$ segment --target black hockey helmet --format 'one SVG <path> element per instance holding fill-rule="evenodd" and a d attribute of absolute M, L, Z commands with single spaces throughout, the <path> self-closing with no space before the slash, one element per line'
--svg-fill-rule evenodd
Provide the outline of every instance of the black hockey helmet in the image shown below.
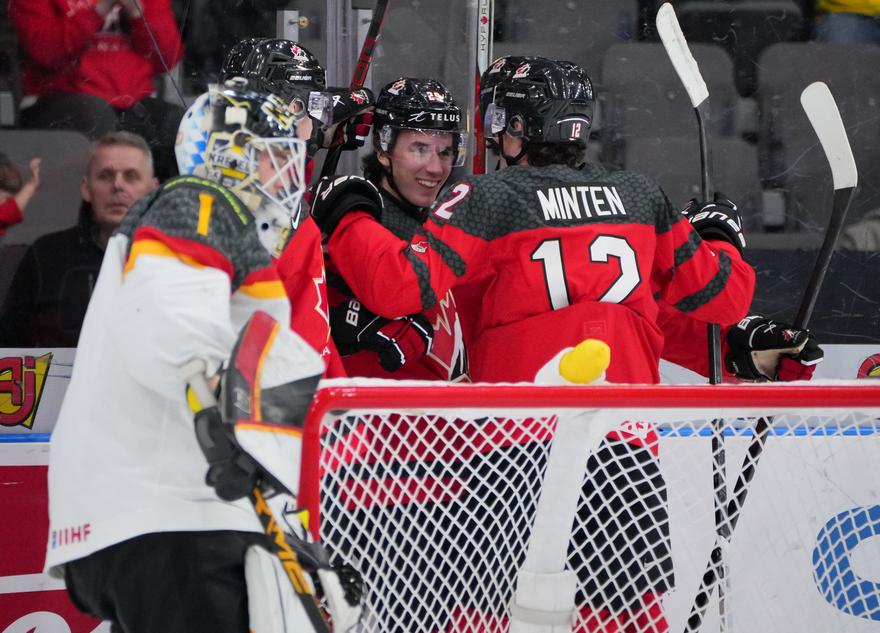
<path fill-rule="evenodd" d="M 573 63 L 537 57 L 508 56 L 496 60 L 482 76 L 480 87 L 480 107 L 484 133 L 487 139 L 503 132 L 537 142 L 566 142 L 587 141 L 593 116 L 594 97 L 592 83 L 585 70 Z M 515 130 L 512 124 L 515 120 L 521 122 L 521 130 Z"/>
<path fill-rule="evenodd" d="M 377 150 L 388 151 L 394 147 L 399 129 L 409 129 L 430 132 L 446 132 L 452 134 L 454 151 L 453 166 L 462 166 L 466 157 L 467 140 L 466 133 L 462 126 L 462 113 L 448 90 L 438 81 L 431 79 L 401 78 L 383 87 L 376 101 L 373 120 L 373 130 L 374 146 Z"/>
<path fill-rule="evenodd" d="M 326 72 L 314 55 L 297 43 L 289 40 L 280 39 L 248 38 L 236 44 L 228 54 L 221 67 L 219 82 L 222 86 L 226 81 L 235 77 L 242 77 L 247 80 L 252 90 L 277 95 L 288 104 L 297 98 L 307 105 L 310 92 L 318 92 L 326 90 Z"/>

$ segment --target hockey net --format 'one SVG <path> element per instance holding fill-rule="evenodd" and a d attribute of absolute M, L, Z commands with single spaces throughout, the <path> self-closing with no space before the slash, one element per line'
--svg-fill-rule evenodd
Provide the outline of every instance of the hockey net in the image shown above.
<path fill-rule="evenodd" d="M 880 385 L 874 382 L 803 385 L 538 387 L 531 385 L 439 385 L 354 379 L 328 382 L 315 398 L 305 429 L 301 502 L 310 509 L 311 525 L 338 563 L 349 563 L 363 574 L 365 613 L 358 631 L 409 632 L 593 631 L 639 633 L 680 630 L 719 631 L 719 592 L 716 588 L 697 626 L 691 612 L 716 543 L 717 507 L 728 505 L 717 490 L 733 490 L 746 454 L 755 454 L 755 427 L 762 418 L 770 429 L 729 545 L 723 548 L 727 570 L 723 610 L 736 619 L 738 631 L 867 631 L 880 617 L 880 537 L 880 508 L 877 498 L 880 475 Z M 726 484 L 717 477 L 726 457 Z M 593 440 L 582 433 L 593 427 Z"/>

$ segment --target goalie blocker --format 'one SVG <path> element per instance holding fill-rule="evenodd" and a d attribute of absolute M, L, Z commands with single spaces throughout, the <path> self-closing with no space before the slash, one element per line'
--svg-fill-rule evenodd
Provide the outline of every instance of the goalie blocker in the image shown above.
<path fill-rule="evenodd" d="M 188 399 L 195 414 L 196 437 L 209 465 L 206 481 L 226 502 L 249 496 L 269 538 L 266 547 L 252 546 L 245 557 L 251 632 L 258 633 L 273 631 L 329 631 L 313 594 L 316 588 L 336 631 L 346 631 L 360 619 L 360 577 L 349 568 L 334 570 L 325 549 L 310 540 L 305 524 L 295 509 L 295 497 L 299 487 L 302 426 L 324 368 L 320 355 L 297 334 L 283 327 L 265 312 L 257 311 L 242 330 L 219 384 L 219 402 L 204 375 L 205 363 L 197 359 L 182 367 L 178 374 L 189 383 Z M 303 570 L 314 575 L 306 579 Z"/>

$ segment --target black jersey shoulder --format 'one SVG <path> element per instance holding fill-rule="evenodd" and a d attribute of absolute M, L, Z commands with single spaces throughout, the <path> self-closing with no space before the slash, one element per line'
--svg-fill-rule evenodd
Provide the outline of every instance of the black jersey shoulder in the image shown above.
<path fill-rule="evenodd" d="M 667 197 L 653 180 L 639 173 L 609 170 L 600 165 L 591 165 L 578 169 L 562 165 L 552 165 L 543 167 L 515 166 L 484 176 L 475 176 L 462 181 L 459 193 L 468 188 L 466 195 L 447 209 L 449 218 L 443 218 L 443 201 L 434 209 L 435 215 L 477 237 L 492 239 L 515 232 L 553 226 L 577 226 L 590 223 L 641 224 L 653 226 L 659 231 L 666 231 L 677 215 Z M 456 196 L 454 187 L 444 201 L 452 201 Z"/>
<path fill-rule="evenodd" d="M 134 204 L 117 230 L 131 238 L 139 227 L 151 227 L 170 237 L 198 242 L 219 252 L 233 264 L 233 288 L 237 289 L 249 273 L 271 265 L 271 258 L 260 243 L 255 229 L 253 216 L 248 209 L 231 191 L 214 182 L 191 176 L 183 176 L 169 181 Z"/>

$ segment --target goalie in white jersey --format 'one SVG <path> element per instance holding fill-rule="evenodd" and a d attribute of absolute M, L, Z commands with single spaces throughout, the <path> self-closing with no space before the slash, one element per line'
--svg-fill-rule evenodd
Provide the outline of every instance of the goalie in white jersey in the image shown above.
<path fill-rule="evenodd" d="M 279 338 L 301 340 L 289 330 L 290 304 L 254 225 L 277 233 L 266 245 L 296 228 L 305 184 L 305 144 L 296 138 L 296 118 L 276 97 L 252 92 L 233 82 L 214 90 L 210 99 L 213 120 L 206 153 L 207 179 L 191 176 L 173 179 L 135 203 L 110 241 L 84 323 L 71 379 L 51 441 L 49 476 L 50 522 L 46 569 L 63 576 L 76 607 L 126 633 L 217 631 L 245 633 L 249 630 L 248 593 L 245 581 L 245 555 L 251 546 L 267 542 L 252 504 L 231 492 L 212 464 L 212 487 L 206 483 L 207 462 L 196 436 L 184 380 L 177 374 L 179 367 L 199 358 L 212 376 L 231 355 L 238 331 L 259 309 L 278 321 Z M 289 436 L 295 438 L 324 366 L 316 352 L 303 342 L 293 369 L 302 397 L 295 402 Z M 296 494 L 296 480 L 286 488 Z M 288 459 L 298 465 L 296 451 Z"/>

